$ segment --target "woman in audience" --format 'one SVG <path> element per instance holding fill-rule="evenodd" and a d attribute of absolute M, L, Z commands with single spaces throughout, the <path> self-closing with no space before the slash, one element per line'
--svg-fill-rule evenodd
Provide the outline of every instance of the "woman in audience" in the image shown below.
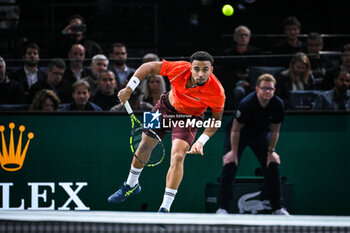
<path fill-rule="evenodd" d="M 312 90 L 314 87 L 314 78 L 311 72 L 310 73 L 311 65 L 307 55 L 301 52 L 297 52 L 292 58 L 290 62 L 289 67 L 287 70 L 281 72 L 280 74 L 276 75 L 277 82 L 276 87 L 276 95 L 283 99 L 284 102 L 287 107 L 290 107 L 290 91 L 303 90 Z"/>
<path fill-rule="evenodd" d="M 59 98 L 57 96 L 54 91 L 46 89 L 43 89 L 38 92 L 37 93 L 34 98 L 32 103 L 29 108 L 30 111 L 58 111 L 60 102 Z"/>
<path fill-rule="evenodd" d="M 144 83 L 143 86 L 143 91 L 144 95 L 142 100 L 149 103 L 153 106 L 155 106 L 157 102 L 160 98 L 161 94 L 165 93 L 166 91 L 165 82 L 162 76 L 158 75 L 150 75 Z"/>

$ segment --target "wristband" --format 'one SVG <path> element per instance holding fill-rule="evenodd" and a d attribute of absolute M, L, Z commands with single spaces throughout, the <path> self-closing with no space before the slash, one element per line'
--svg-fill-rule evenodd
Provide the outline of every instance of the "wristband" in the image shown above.
<path fill-rule="evenodd" d="M 203 145 L 203 147 L 208 140 L 209 140 L 209 136 L 207 136 L 207 135 L 203 133 L 197 140 L 197 142 L 201 142 Z"/>
<path fill-rule="evenodd" d="M 65 30 L 63 30 L 60 32 L 64 35 L 68 35 L 67 34 Z"/>
<path fill-rule="evenodd" d="M 127 85 L 129 87 L 132 89 L 133 92 L 139 84 L 140 82 L 139 78 L 138 78 L 135 76 L 133 76 L 129 81 Z"/>

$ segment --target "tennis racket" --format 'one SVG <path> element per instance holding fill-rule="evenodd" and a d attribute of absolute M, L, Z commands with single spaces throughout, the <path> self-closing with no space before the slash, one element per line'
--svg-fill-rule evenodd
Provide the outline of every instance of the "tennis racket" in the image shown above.
<path fill-rule="evenodd" d="M 148 167 L 152 167 L 160 164 L 163 160 L 165 156 L 165 148 L 163 143 L 160 137 L 151 129 L 147 129 L 149 138 L 148 136 L 143 143 L 147 143 L 147 145 L 143 145 L 147 148 L 154 147 L 150 154 L 145 154 L 141 155 L 141 154 L 136 155 L 136 152 L 141 142 L 142 138 L 143 127 L 142 123 L 138 120 L 134 114 L 130 105 L 127 100 L 124 105 L 130 117 L 131 121 L 131 125 L 132 129 L 131 128 L 130 145 L 131 151 L 136 159 L 143 165 Z"/>

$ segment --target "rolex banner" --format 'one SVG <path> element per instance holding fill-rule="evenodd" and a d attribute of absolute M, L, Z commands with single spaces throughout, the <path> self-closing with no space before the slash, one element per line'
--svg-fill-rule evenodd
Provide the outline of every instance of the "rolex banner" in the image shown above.
<path fill-rule="evenodd" d="M 103 113 L 84 114 L 74 113 L 22 113 L 11 114 L 0 114 L 0 210 L 29 210 L 82 211 L 99 210 L 122 211 L 157 211 L 162 201 L 167 173 L 170 161 L 171 135 L 167 135 L 164 140 L 166 151 L 166 158 L 159 166 L 143 169 L 140 179 L 142 190 L 140 194 L 136 195 L 117 205 L 108 204 L 107 198 L 118 189 L 128 177 L 132 156 L 129 145 L 130 119 L 127 114 Z M 287 114 L 283 123 L 276 151 L 281 158 L 280 176 L 288 183 L 293 184 L 293 214 L 334 215 L 350 215 L 350 204 L 348 200 L 350 173 L 349 147 L 350 129 L 350 114 L 329 114 L 313 113 L 303 115 Z M 223 117 L 222 126 L 204 147 L 204 156 L 187 154 L 184 167 L 184 176 L 172 208 L 172 212 L 189 212 L 206 213 L 206 183 L 216 183 L 222 168 L 222 152 L 224 141 L 226 123 L 232 114 L 228 114 Z M 254 176 L 259 164 L 252 151 L 248 147 L 243 154 L 237 176 Z M 138 118 L 143 122 L 143 115 L 139 113 Z M 200 129 L 198 137 L 204 129 Z"/>
<path fill-rule="evenodd" d="M 119 116 L 113 115 L 58 115 L 34 115 L 2 116 L 0 124 L 1 141 L 0 160 L 1 164 L 0 175 L 0 210 L 111 210 L 127 210 L 131 211 L 156 209 L 164 188 L 164 180 L 159 179 L 153 181 L 149 179 L 143 183 L 149 187 L 143 190 L 143 194 L 125 203 L 118 205 L 110 205 L 107 201 L 108 196 L 117 190 L 127 177 L 132 157 L 129 147 L 130 125 L 130 118 L 124 114 Z M 146 171 L 145 176 L 157 176 L 161 173 L 165 174 L 164 166 L 160 168 Z"/>

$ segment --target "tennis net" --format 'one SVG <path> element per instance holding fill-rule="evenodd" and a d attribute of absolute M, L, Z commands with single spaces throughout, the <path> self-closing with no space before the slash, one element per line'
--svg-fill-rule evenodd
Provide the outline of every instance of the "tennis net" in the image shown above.
<path fill-rule="evenodd" d="M 311 232 L 315 233 L 324 232 L 338 232 L 336 233 L 350 232 L 350 217 L 334 216 L 287 216 L 265 215 L 244 215 L 234 214 L 226 215 L 204 214 L 176 213 L 123 212 L 101 211 L 26 211 L 0 211 L 0 232 L 12 233 L 16 232 L 33 232 L 38 233 L 43 232 L 48 233 L 55 232 L 94 233 L 99 232 L 103 233 L 116 232 L 126 233 L 149 232 L 180 232 L 184 233 L 199 232 L 211 232 L 215 233 L 220 232 L 274 232 L 278 233 L 289 232 Z"/>

